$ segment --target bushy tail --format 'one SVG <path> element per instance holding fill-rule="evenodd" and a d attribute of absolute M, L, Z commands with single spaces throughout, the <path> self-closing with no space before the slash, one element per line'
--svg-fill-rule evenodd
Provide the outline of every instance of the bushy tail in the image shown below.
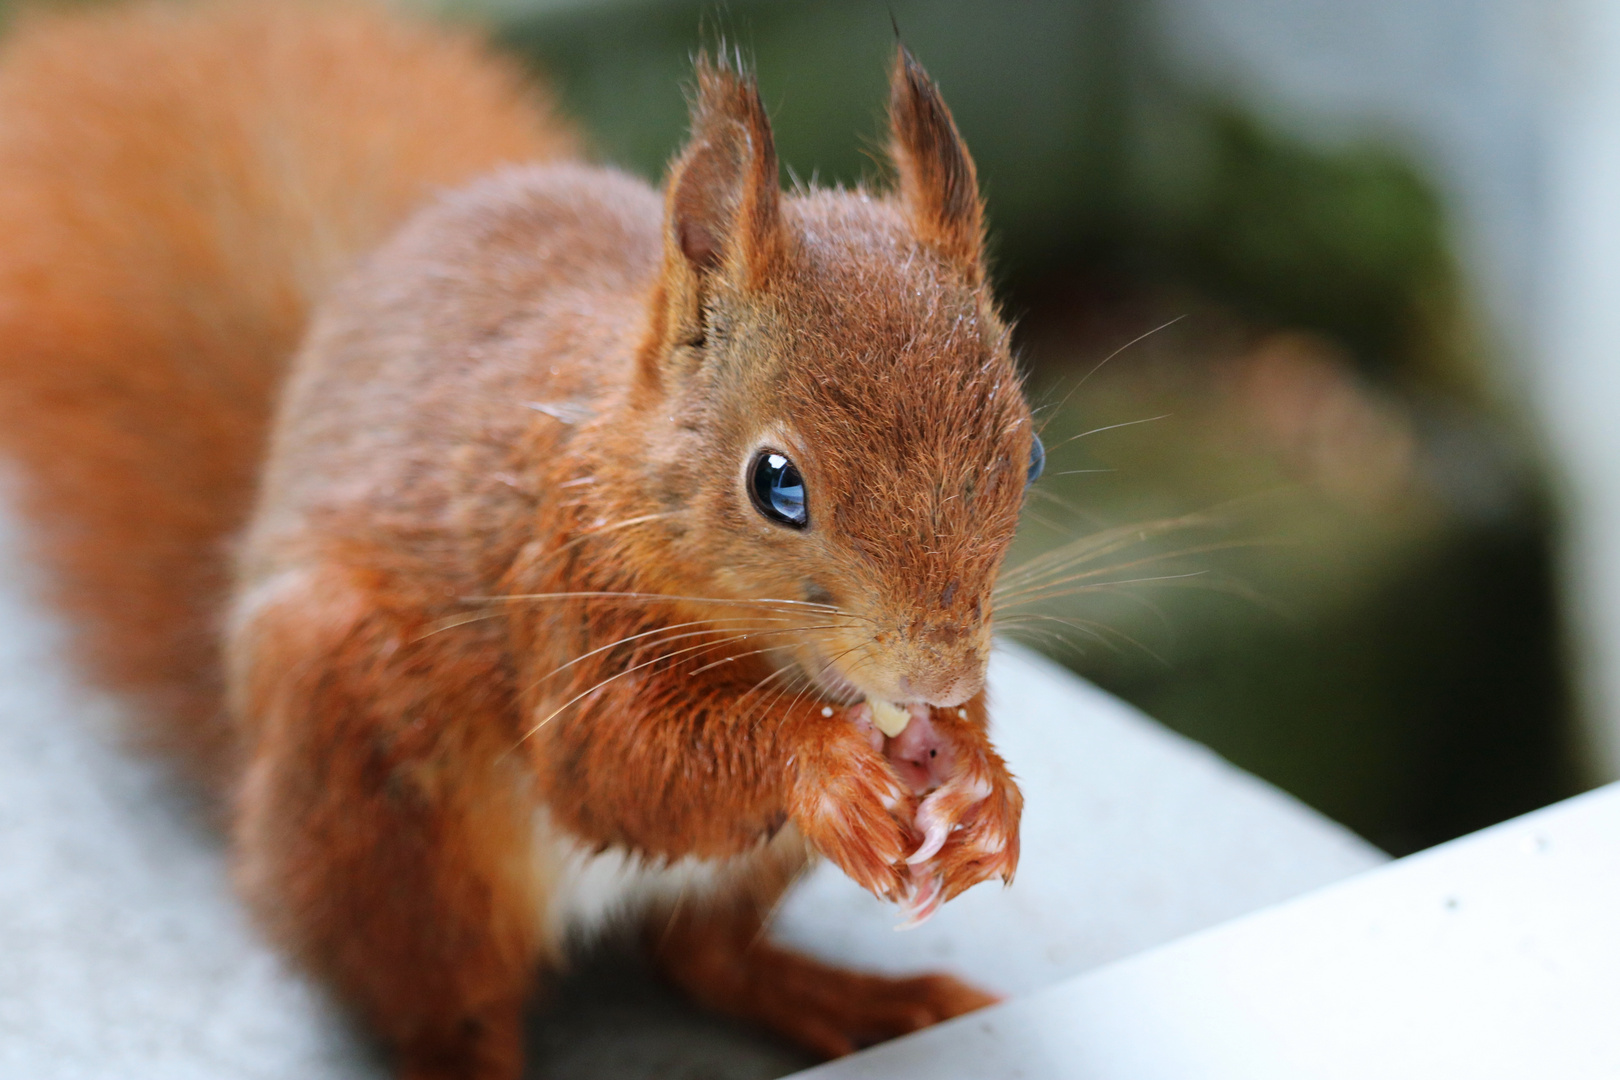
<path fill-rule="evenodd" d="M 188 5 L 148 1 L 120 8 L 24 15 L 0 47 L 0 451 L 20 465 L 14 502 L 28 517 L 35 548 L 54 572 L 55 595 L 80 628 L 79 647 L 93 675 L 143 699 L 153 736 L 213 778 L 229 774 L 230 733 L 222 715 L 217 625 L 228 576 L 230 540 L 249 510 L 268 417 L 281 373 L 300 336 L 312 300 L 426 196 L 503 163 L 567 155 L 574 141 L 511 62 L 493 57 L 470 36 L 363 5 L 266 1 Z"/>

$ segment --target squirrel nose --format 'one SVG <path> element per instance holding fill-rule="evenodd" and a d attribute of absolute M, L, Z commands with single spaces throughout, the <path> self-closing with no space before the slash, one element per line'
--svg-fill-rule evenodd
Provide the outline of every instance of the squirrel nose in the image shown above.
<path fill-rule="evenodd" d="M 963 704 L 977 694 L 983 683 L 982 673 L 974 671 L 940 672 L 934 677 L 921 677 L 914 679 L 909 675 L 900 675 L 897 685 L 903 701 L 920 703 L 938 707 L 951 707 Z"/>
<path fill-rule="evenodd" d="M 919 620 L 911 626 L 910 635 L 925 646 L 937 648 L 948 648 L 957 644 L 966 634 L 966 630 L 958 624 L 953 622 L 926 623 Z"/>

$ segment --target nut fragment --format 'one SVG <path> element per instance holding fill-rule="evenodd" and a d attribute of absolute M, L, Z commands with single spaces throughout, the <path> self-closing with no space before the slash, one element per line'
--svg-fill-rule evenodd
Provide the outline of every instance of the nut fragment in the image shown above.
<path fill-rule="evenodd" d="M 899 736 L 910 722 L 911 714 L 907 708 L 879 699 L 869 698 L 868 703 L 870 707 L 874 724 L 886 737 L 893 738 Z"/>

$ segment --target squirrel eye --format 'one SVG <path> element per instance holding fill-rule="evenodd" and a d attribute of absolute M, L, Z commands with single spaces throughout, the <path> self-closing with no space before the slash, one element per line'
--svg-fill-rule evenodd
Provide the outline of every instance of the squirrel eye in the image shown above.
<path fill-rule="evenodd" d="M 1032 442 L 1027 475 L 1027 483 L 1031 483 L 1041 476 L 1044 469 L 1046 455 L 1043 443 L 1038 435 L 1032 435 Z"/>
<path fill-rule="evenodd" d="M 756 458 L 751 469 L 749 487 L 755 506 L 765 517 L 794 528 L 805 528 L 808 519 L 804 483 L 800 472 L 784 454 L 765 449 Z"/>

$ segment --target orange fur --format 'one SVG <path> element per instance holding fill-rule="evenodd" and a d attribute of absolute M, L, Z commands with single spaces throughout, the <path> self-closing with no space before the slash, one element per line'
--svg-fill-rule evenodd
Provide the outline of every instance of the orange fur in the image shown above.
<path fill-rule="evenodd" d="M 707 1002 L 834 1053 L 978 1006 L 987 997 L 944 977 L 896 981 L 841 973 L 757 942 L 760 922 L 814 847 L 870 890 L 926 913 L 940 899 L 1016 868 L 1020 794 L 989 742 L 983 686 L 993 585 L 1020 510 L 1032 435 L 1003 324 L 985 285 L 972 164 L 935 89 L 908 54 L 896 61 L 891 107 L 899 192 L 780 192 L 768 121 L 750 77 L 702 62 L 691 136 L 662 197 L 626 175 L 569 162 L 508 168 L 431 203 L 334 287 L 336 274 L 436 187 L 511 159 L 555 156 L 571 146 L 501 65 L 470 46 L 358 8 L 332 12 L 258 5 L 41 19 L 18 35 L 0 69 L 0 213 L 25 239 L 0 260 L 0 353 L 7 444 L 26 465 L 28 503 L 105 676 L 152 697 L 152 713 L 234 793 L 233 835 L 242 890 L 276 938 L 339 988 L 398 1051 L 403 1076 L 513 1078 L 521 1067 L 520 1011 L 535 972 L 560 959 L 562 928 L 585 909 L 570 865 L 625 853 L 652 889 L 639 905 L 666 925 L 656 950 L 669 976 Z M 791 455 L 809 489 L 809 526 L 799 531 L 764 518 L 748 499 L 748 465 L 761 446 Z M 862 696 L 912 703 L 911 763 L 866 720 Z M 298 337 L 304 341 L 283 386 L 278 373 Z M 225 551 L 241 526 L 229 593 Z M 678 903 L 657 888 L 685 872 Z M 917 851 L 935 825 L 943 847 Z"/>
<path fill-rule="evenodd" d="M 154 736 L 209 778 L 228 776 L 229 726 L 221 722 L 218 621 L 229 577 L 227 540 L 246 520 L 273 395 L 314 299 L 426 198 L 499 165 L 571 153 L 574 141 L 515 70 L 463 34 L 401 20 L 365 4 L 257 3 L 195 7 L 149 1 L 108 11 L 21 14 L 0 48 L 0 395 L 0 446 L 24 464 L 22 498 L 38 526 L 36 550 L 54 568 L 57 598 L 81 616 L 82 640 L 93 673 L 146 699 Z"/>
<path fill-rule="evenodd" d="M 906 979 L 891 979 L 837 969 L 777 947 L 762 939 L 757 906 L 738 902 L 695 916 L 676 912 L 653 941 L 654 955 L 675 981 L 700 1002 L 716 1010 L 759 1022 L 830 1058 L 849 1053 L 863 1045 L 918 1030 L 940 1020 L 992 1004 L 996 998 L 947 976 L 927 975 Z"/>

